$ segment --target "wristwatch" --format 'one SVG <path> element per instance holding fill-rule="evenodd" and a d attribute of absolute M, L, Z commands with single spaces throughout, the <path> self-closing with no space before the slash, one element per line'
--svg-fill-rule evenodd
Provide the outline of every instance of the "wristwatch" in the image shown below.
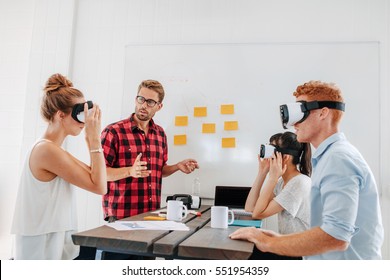
<path fill-rule="evenodd" d="M 90 150 L 90 153 L 102 153 L 103 151 L 103 149 L 101 148 L 97 148 L 99 149 L 94 149 Z"/>

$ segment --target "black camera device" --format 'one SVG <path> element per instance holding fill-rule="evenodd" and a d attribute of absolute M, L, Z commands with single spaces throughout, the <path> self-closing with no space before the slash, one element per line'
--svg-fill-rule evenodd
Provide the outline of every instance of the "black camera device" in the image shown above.
<path fill-rule="evenodd" d="M 183 203 L 189 210 L 194 209 L 199 209 L 201 202 L 201 201 L 200 197 L 194 197 L 196 201 L 195 202 L 193 198 L 191 195 L 187 194 L 174 194 L 176 195 L 169 196 L 166 198 L 166 202 L 168 202 L 170 200 L 175 200 L 182 201 Z"/>

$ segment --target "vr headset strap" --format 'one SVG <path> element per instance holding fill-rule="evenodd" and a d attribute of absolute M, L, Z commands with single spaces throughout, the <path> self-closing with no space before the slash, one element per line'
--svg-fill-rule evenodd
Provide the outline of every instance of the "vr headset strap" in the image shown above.
<path fill-rule="evenodd" d="M 278 147 L 276 147 L 276 150 L 281 153 L 284 154 L 288 154 L 294 156 L 300 156 L 302 151 L 299 151 L 290 149 L 286 149 Z"/>
<path fill-rule="evenodd" d="M 326 107 L 332 109 L 340 110 L 341 111 L 345 111 L 345 103 L 341 102 L 333 101 L 313 101 L 309 102 L 306 102 L 302 104 L 303 106 L 302 105 L 303 112 L 312 110 L 319 109 Z"/>

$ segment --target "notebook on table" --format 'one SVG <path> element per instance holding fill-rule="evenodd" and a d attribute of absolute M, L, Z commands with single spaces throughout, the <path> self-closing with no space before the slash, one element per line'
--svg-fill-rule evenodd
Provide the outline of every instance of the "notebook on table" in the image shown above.
<path fill-rule="evenodd" d="M 252 187 L 229 186 L 216 186 L 215 191 L 215 195 L 214 206 L 227 206 L 231 210 L 232 210 L 235 215 L 244 216 L 252 216 L 252 213 L 245 211 L 245 203 L 248 195 Z"/>
<path fill-rule="evenodd" d="M 261 228 L 262 226 L 262 220 L 237 220 L 235 219 L 233 223 L 232 222 L 231 226 L 250 227 L 254 227 Z"/>

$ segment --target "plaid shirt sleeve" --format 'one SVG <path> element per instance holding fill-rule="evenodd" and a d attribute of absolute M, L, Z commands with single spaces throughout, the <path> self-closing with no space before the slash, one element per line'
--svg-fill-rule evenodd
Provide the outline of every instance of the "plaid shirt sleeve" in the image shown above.
<path fill-rule="evenodd" d="M 117 135 L 115 131 L 116 130 L 111 130 L 107 128 L 105 128 L 102 133 L 101 136 L 101 142 L 107 167 L 113 167 L 115 164 L 117 157 L 118 139 Z"/>

